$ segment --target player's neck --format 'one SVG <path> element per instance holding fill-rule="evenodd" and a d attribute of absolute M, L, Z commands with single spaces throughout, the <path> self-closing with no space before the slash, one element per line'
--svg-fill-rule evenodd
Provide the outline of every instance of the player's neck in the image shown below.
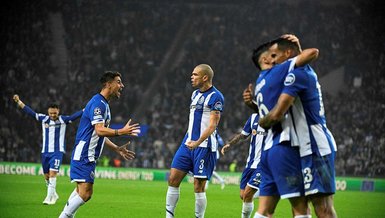
<path fill-rule="evenodd" d="M 211 88 L 213 85 L 210 83 L 205 83 L 207 84 L 203 84 L 202 87 L 199 88 L 200 92 L 204 92 Z"/>
<path fill-rule="evenodd" d="M 100 93 L 100 95 L 102 95 L 108 102 L 110 99 L 110 95 L 108 90 L 106 89 L 102 89 Z"/>

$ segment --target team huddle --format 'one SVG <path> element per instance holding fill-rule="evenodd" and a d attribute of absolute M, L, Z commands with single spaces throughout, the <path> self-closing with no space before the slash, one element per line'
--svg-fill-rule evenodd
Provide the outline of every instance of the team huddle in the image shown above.
<path fill-rule="evenodd" d="M 253 198 L 260 198 L 254 218 L 272 217 L 280 199 L 289 199 L 293 217 L 300 218 L 311 217 L 309 203 L 311 202 L 317 217 L 337 217 L 333 203 L 333 196 L 335 192 L 335 182 L 334 159 L 337 148 L 333 136 L 327 128 L 320 85 L 316 74 L 309 64 L 318 58 L 318 49 L 313 48 L 302 50 L 298 38 L 293 35 L 287 34 L 262 44 L 253 50 L 252 59 L 260 74 L 256 81 L 254 91 L 251 83 L 243 92 L 243 101 L 252 111 L 241 132 L 234 135 L 221 149 L 223 156 L 235 144 L 250 138 L 249 153 L 240 183 L 240 196 L 243 202 L 241 217 L 251 217 L 254 209 Z M 59 115 L 59 106 L 51 105 L 48 109 L 48 115 L 38 114 L 20 100 L 18 95 L 14 95 L 14 100 L 24 111 L 42 123 L 43 137 L 42 162 L 44 174 L 47 185 L 47 195 L 42 204 L 54 204 L 59 197 L 56 191 L 56 175 L 59 170 L 65 148 L 65 129 L 67 124 L 81 116 L 71 157 L 70 172 L 70 179 L 77 184 L 59 217 L 74 217 L 79 208 L 92 197 L 96 163 L 105 145 L 127 160 L 134 159 L 135 153 L 127 149 L 126 145 L 118 146 L 108 138 L 122 135 L 137 136 L 140 132 L 139 123 L 132 124 L 130 119 L 122 129 L 109 129 L 111 117 L 109 105 L 110 100 L 119 98 L 124 87 L 120 73 L 108 71 L 100 79 L 102 86 L 100 93 L 94 95 L 83 109 L 70 116 Z M 213 85 L 214 71 L 208 64 L 199 64 L 193 70 L 191 77 L 191 86 L 196 89 L 191 96 L 190 111 L 187 131 L 172 161 L 168 182 L 165 217 L 174 217 L 177 213 L 176 208 L 180 193 L 180 185 L 187 173 L 194 176 L 195 206 L 195 217 L 204 217 L 207 204 L 205 185 L 214 173 L 219 147 L 217 127 L 225 106 L 225 99 L 221 92 Z"/>

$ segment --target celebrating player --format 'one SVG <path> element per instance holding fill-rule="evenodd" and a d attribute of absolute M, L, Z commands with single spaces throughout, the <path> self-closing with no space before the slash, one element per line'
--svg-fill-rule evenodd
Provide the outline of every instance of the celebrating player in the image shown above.
<path fill-rule="evenodd" d="M 334 160 L 337 149 L 333 136 L 326 126 L 326 121 L 322 98 L 321 88 L 315 71 L 308 65 L 301 66 L 298 62 L 301 57 L 300 55 L 292 59 L 297 67 L 290 71 L 280 83 L 283 89 L 276 104 L 270 112 L 260 120 L 260 125 L 266 128 L 270 128 L 279 123 L 290 121 L 291 140 L 292 145 L 299 146 L 300 150 L 302 172 L 304 177 L 304 188 L 305 194 L 313 204 L 317 217 L 337 217 L 333 204 L 333 196 L 335 192 L 335 179 Z M 287 46 L 287 40 L 283 39 L 279 39 L 272 46 L 270 50 L 274 63 L 279 64 L 298 54 L 296 51 Z M 286 118 L 284 120 L 284 114 L 288 114 Z M 290 37 L 290 34 L 283 37 Z"/>
<path fill-rule="evenodd" d="M 217 160 L 216 156 L 217 146 L 216 128 L 220 120 L 220 116 L 224 106 L 224 98 L 221 92 L 212 85 L 212 80 L 214 76 L 214 72 L 210 66 L 206 64 L 200 64 L 194 68 L 191 77 L 191 82 L 193 87 L 198 89 L 193 92 L 191 98 L 189 121 L 188 130 L 182 142 L 173 159 L 171 166 L 170 174 L 168 182 L 168 189 L 166 199 L 166 217 L 174 217 L 174 211 L 179 198 L 180 188 L 180 183 L 189 171 L 193 172 L 194 178 L 195 206 L 195 217 L 204 217 L 207 202 L 205 190 L 205 183 L 211 177 Z"/>
<path fill-rule="evenodd" d="M 34 112 L 30 107 L 26 105 L 22 102 L 17 94 L 13 95 L 13 99 L 25 113 L 29 115 L 42 123 L 43 136 L 42 137 L 43 140 L 41 154 L 41 158 L 43 170 L 44 175 L 47 186 L 47 195 L 42 204 L 50 205 L 55 204 L 59 197 L 56 191 L 56 177 L 61 165 L 62 161 L 63 154 L 65 153 L 65 137 L 66 125 L 70 123 L 75 120 L 81 116 L 83 111 L 81 110 L 69 116 L 59 115 L 60 110 L 58 105 L 52 103 L 48 108 L 48 115 Z"/>
<path fill-rule="evenodd" d="M 119 98 L 122 90 L 124 86 L 121 79 L 121 73 L 108 71 L 100 79 L 102 86 L 100 93 L 93 96 L 91 100 L 87 103 L 78 128 L 74 148 L 72 153 L 70 177 L 72 182 L 76 182 L 77 186 L 70 196 L 59 218 L 64 218 L 73 217 L 79 207 L 89 200 L 93 193 L 93 186 L 95 174 L 96 161 L 101 155 L 104 144 L 127 160 L 133 159 L 135 154 L 133 151 L 127 150 L 125 145 L 119 147 L 106 137 L 111 137 L 123 135 L 137 136 L 140 133 L 139 124 L 132 124 L 130 119 L 122 129 L 113 129 L 109 128 L 111 117 L 109 105 L 109 101 L 114 98 Z"/>
<path fill-rule="evenodd" d="M 232 146 L 246 139 L 251 135 L 250 142 L 249 153 L 244 171 L 243 171 L 240 184 L 240 196 L 243 201 L 242 212 L 241 218 L 249 218 L 254 208 L 253 197 L 254 199 L 255 193 L 258 197 L 258 193 L 261 176 L 261 173 L 258 166 L 261 156 L 261 148 L 265 132 L 263 128 L 259 127 L 258 123 L 259 117 L 257 113 L 253 113 L 249 118 L 245 124 L 243 128 L 242 132 L 232 137 L 226 145 L 224 145 L 221 151 L 223 155 Z"/>

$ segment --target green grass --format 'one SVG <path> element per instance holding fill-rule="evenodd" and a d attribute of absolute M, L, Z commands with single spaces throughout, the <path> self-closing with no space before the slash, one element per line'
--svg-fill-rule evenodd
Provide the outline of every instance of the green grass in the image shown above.
<path fill-rule="evenodd" d="M 96 179 L 93 198 L 80 208 L 76 216 L 77 218 L 88 217 L 128 217 L 132 218 L 141 217 L 165 217 L 165 196 L 167 188 L 167 183 L 158 181 L 153 182 L 118 180 Z M 39 176 L 0 175 L 0 218 L 25 217 L 32 217 L 36 218 L 45 217 L 58 217 L 65 204 L 68 197 L 74 188 L 74 184 L 71 184 L 68 177 L 58 177 L 57 190 L 60 198 L 55 205 L 43 205 L 42 202 L 46 193 L 46 189 L 43 178 Z M 335 196 L 335 206 L 339 217 L 385 217 L 385 193 L 350 192 L 346 191 L 344 192 L 338 192 Z M 242 203 L 239 198 L 239 187 L 234 185 L 229 185 L 222 191 L 218 185 L 210 184 L 209 188 L 207 192 L 208 204 L 206 212 L 206 217 L 210 218 L 217 217 L 240 217 Z M 176 211 L 176 216 L 181 218 L 194 216 L 194 196 L 192 184 L 182 182 L 180 199 Z M 290 206 L 287 200 L 283 200 L 279 202 L 275 215 L 275 217 L 291 217 Z M 256 199 L 255 208 L 257 208 L 258 201 Z"/>

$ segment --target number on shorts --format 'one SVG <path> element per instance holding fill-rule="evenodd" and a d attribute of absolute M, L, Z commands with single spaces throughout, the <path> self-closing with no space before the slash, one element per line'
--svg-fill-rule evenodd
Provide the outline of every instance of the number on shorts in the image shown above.
<path fill-rule="evenodd" d="M 60 166 L 60 159 L 55 159 L 54 165 L 56 169 L 57 168 Z"/>
<path fill-rule="evenodd" d="M 204 167 L 204 161 L 202 158 L 200 161 L 199 169 L 201 169 L 201 171 Z"/>
<path fill-rule="evenodd" d="M 313 177 L 311 173 L 312 173 L 310 168 L 308 167 L 307 167 L 303 169 L 304 179 L 304 187 L 305 189 L 309 189 L 311 185 L 312 180 L 313 182 Z"/>

